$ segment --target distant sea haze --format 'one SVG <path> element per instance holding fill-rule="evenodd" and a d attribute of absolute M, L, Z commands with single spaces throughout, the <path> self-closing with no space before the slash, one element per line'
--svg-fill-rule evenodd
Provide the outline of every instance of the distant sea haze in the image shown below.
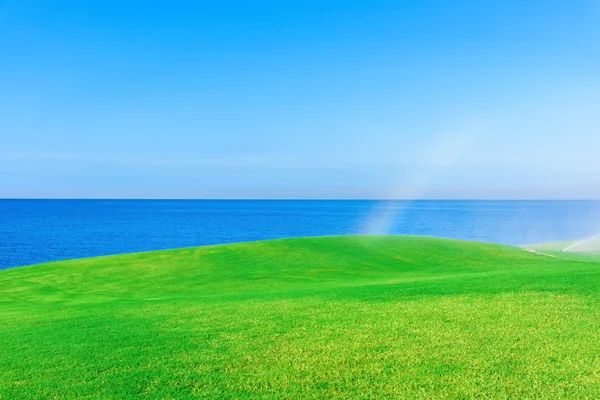
<path fill-rule="evenodd" d="M 600 201 L 453 201 L 429 200 L 400 201 L 346 200 L 46 200 L 0 199 L 0 269 L 52 260 L 181 247 L 298 236 L 370 233 L 388 233 L 425 235 L 511 244 L 525 244 L 582 238 L 600 233 Z M 386 218 L 385 225 L 377 222 L 382 218 Z M 374 227 L 381 227 L 381 232 L 374 231 Z"/>

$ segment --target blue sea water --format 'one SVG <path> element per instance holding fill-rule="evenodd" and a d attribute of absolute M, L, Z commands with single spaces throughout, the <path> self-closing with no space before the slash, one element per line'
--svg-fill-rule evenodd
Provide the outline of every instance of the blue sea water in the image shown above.
<path fill-rule="evenodd" d="M 295 201 L 279 200 L 40 200 L 0 199 L 0 268 L 4 268 L 52 260 L 149 250 L 296 236 L 365 233 L 383 206 L 390 220 L 388 232 L 393 233 L 428 235 L 512 244 L 523 244 L 585 237 L 600 232 L 600 202 L 594 201 L 409 201 L 387 202 L 352 200 Z"/>

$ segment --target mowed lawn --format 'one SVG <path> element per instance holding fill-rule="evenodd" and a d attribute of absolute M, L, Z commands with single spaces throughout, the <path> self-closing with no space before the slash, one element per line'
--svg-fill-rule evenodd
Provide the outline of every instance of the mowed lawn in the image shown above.
<path fill-rule="evenodd" d="M 335 398 L 600 398 L 600 263 L 593 260 L 568 260 L 501 245 L 409 236 L 341 236 L 273 240 L 62 261 L 0 271 L 0 399 L 91 398 L 95 399 L 268 398 L 276 399 Z"/>

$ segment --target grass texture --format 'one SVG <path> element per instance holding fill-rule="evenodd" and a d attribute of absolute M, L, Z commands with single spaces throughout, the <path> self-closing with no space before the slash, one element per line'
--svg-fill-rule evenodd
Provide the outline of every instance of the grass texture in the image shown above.
<path fill-rule="evenodd" d="M 0 271 L 0 398 L 164 399 L 197 398 L 239 399 L 382 398 L 600 398 L 600 262 L 592 258 L 572 260 L 500 245 L 433 238 L 391 235 L 387 236 L 343 236 L 295 238 L 128 254 L 53 262 Z"/>

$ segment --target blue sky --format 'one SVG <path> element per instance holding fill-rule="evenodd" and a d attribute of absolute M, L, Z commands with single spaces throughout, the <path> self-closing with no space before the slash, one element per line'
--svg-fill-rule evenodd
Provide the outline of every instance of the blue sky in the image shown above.
<path fill-rule="evenodd" d="M 57 1 L 0 0 L 0 197 L 321 198 L 600 198 L 600 11 L 600 0 L 460 1 L 282 1 Z"/>

